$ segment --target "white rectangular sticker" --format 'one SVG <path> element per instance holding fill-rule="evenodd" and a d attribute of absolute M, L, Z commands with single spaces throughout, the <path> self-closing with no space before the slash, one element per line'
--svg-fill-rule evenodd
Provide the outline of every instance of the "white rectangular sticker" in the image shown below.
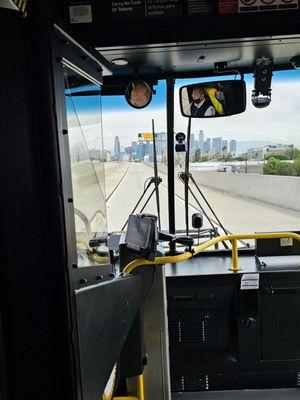
<path fill-rule="evenodd" d="M 92 21 L 92 10 L 91 5 L 78 5 L 74 6 L 69 6 L 70 18 L 70 23 L 72 24 L 85 23 L 91 23 Z"/>
<path fill-rule="evenodd" d="M 243 275 L 241 279 L 241 284 L 240 289 L 243 290 L 250 290 L 259 289 L 259 274 L 257 273 L 253 274 L 243 274 Z"/>
<path fill-rule="evenodd" d="M 298 0 L 238 0 L 238 9 L 239 13 L 250 12 L 276 11 L 277 10 L 290 10 L 299 9 Z"/>
<path fill-rule="evenodd" d="M 281 238 L 280 241 L 280 246 L 283 247 L 289 247 L 293 246 L 293 238 Z"/>

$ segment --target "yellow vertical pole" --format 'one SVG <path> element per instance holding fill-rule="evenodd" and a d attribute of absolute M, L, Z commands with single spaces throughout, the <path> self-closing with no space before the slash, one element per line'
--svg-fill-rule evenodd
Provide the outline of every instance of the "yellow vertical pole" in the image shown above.
<path fill-rule="evenodd" d="M 232 246 L 232 266 L 227 268 L 229 269 L 228 270 L 234 271 L 238 271 L 244 269 L 239 266 L 238 257 L 238 252 L 237 239 L 233 239 L 231 242 Z"/>
<path fill-rule="evenodd" d="M 138 400 L 144 400 L 144 385 L 143 374 L 142 374 L 138 376 Z"/>

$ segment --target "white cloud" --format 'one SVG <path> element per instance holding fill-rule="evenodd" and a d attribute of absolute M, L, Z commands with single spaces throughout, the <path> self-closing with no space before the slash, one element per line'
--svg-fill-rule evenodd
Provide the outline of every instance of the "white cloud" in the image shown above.
<path fill-rule="evenodd" d="M 124 147 L 130 145 L 132 141 L 136 141 L 138 133 L 145 132 L 152 132 L 152 119 L 154 119 L 155 127 L 155 132 L 166 132 L 166 114 L 164 109 L 157 109 L 149 111 L 146 109 L 141 110 L 134 110 L 105 113 L 103 113 L 103 117 L 104 147 L 107 149 L 113 149 L 114 137 L 119 136 L 121 147 Z"/>
<path fill-rule="evenodd" d="M 196 132 L 202 129 L 207 137 L 221 136 L 227 139 L 236 139 L 241 141 L 252 140 L 269 140 L 273 142 L 292 143 L 298 145 L 300 144 L 299 126 L 300 118 L 298 95 L 300 87 L 300 83 L 291 82 L 277 83 L 272 90 L 272 99 L 271 103 L 267 108 L 261 109 L 257 109 L 252 105 L 251 100 L 252 86 L 247 85 L 247 107 L 245 112 L 234 116 L 215 119 L 192 119 L 192 131 Z M 175 125 L 177 130 L 186 129 L 187 123 L 187 118 L 179 117 L 175 120 Z M 180 112 L 178 104 L 175 115 L 179 115 Z M 179 99 L 177 94 L 175 103 L 179 104 Z"/>
<path fill-rule="evenodd" d="M 251 94 L 253 87 L 247 84 L 247 108 L 244 113 L 229 117 L 210 119 L 192 119 L 192 132 L 204 131 L 205 137 L 221 136 L 225 139 L 234 139 L 241 141 L 263 140 L 277 143 L 294 144 L 300 147 L 300 115 L 298 95 L 300 91 L 300 84 L 295 81 L 276 82 L 272 89 L 272 100 L 270 106 L 264 109 L 256 109 L 251 102 Z M 156 132 L 166 132 L 166 113 L 164 108 L 159 109 L 147 108 L 140 110 L 131 109 L 128 105 L 128 111 L 118 110 L 103 113 L 102 117 L 104 138 L 104 148 L 109 150 L 113 149 L 115 135 L 119 136 L 122 149 L 136 140 L 139 132 L 150 132 L 152 128 L 152 119 L 154 119 Z M 95 146 L 95 141 L 100 132 L 99 126 L 97 123 L 99 115 L 95 114 L 80 114 L 80 120 L 83 130 L 89 133 L 87 138 L 91 145 Z M 188 119 L 181 115 L 179 104 L 179 90 L 176 88 L 174 113 L 175 117 L 175 132 L 181 131 L 186 132 Z M 69 117 L 69 125 L 78 126 L 78 121 L 72 113 Z"/>

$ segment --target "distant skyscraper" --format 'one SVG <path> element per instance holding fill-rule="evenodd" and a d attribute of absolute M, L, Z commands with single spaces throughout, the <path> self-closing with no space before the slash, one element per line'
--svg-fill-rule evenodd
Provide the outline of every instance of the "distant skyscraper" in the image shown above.
<path fill-rule="evenodd" d="M 201 151 L 202 151 L 204 140 L 204 135 L 203 130 L 201 130 L 199 131 L 199 135 L 198 146 Z"/>
<path fill-rule="evenodd" d="M 236 153 L 237 144 L 236 140 L 230 140 L 230 153 Z"/>
<path fill-rule="evenodd" d="M 192 152 L 194 150 L 195 140 L 195 135 L 192 133 L 191 132 L 190 139 L 190 148 Z"/>
<path fill-rule="evenodd" d="M 212 149 L 211 138 L 207 138 L 206 142 L 207 142 L 208 153 L 211 153 Z"/>
<path fill-rule="evenodd" d="M 136 152 L 137 142 L 136 141 L 132 141 L 132 146 L 133 152 Z"/>
<path fill-rule="evenodd" d="M 222 140 L 222 151 L 228 152 L 229 148 L 228 150 L 228 140 Z"/>
<path fill-rule="evenodd" d="M 149 156 L 150 160 L 152 160 L 153 156 L 153 142 L 151 141 L 147 141 L 145 145 L 146 149 L 145 150 L 145 155 Z"/>
<path fill-rule="evenodd" d="M 117 136 L 116 135 L 114 142 L 114 156 L 115 160 L 120 160 L 120 153 L 121 153 L 119 137 Z"/>
<path fill-rule="evenodd" d="M 221 152 L 222 148 L 222 137 L 217 137 L 212 139 L 212 153 L 214 154 L 220 152 Z"/>
<path fill-rule="evenodd" d="M 210 148 L 210 139 L 208 139 L 203 142 L 202 151 L 203 154 L 209 154 L 211 149 Z"/>
<path fill-rule="evenodd" d="M 133 151 L 132 146 L 127 146 L 129 147 L 125 147 L 125 154 L 129 155 L 128 156 L 129 161 L 130 160 L 132 159 L 132 155 Z"/>
<path fill-rule="evenodd" d="M 136 154 L 136 159 L 140 161 L 142 161 L 144 157 L 145 153 L 145 149 L 146 147 L 144 143 L 143 142 L 139 142 L 137 145 Z"/>
<path fill-rule="evenodd" d="M 160 159 L 165 152 L 167 148 L 167 134 L 163 132 L 161 132 L 156 134 L 156 150 L 158 159 L 160 156 Z"/>

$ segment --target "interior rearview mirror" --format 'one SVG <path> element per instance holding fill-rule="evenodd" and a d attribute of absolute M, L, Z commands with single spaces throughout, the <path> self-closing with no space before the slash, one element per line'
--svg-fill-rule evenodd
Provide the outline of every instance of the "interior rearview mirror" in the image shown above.
<path fill-rule="evenodd" d="M 246 86 L 244 80 L 225 80 L 221 81 L 205 82 L 184 86 L 180 88 L 180 103 L 182 116 L 195 118 L 207 118 L 228 116 L 244 112 L 246 107 Z"/>
<path fill-rule="evenodd" d="M 127 101 L 129 105 L 135 108 L 140 109 L 145 107 L 150 104 L 151 100 L 152 100 L 152 91 L 148 84 L 146 82 L 138 80 L 136 80 L 129 83 L 126 89 L 125 94 L 126 101 Z"/>

